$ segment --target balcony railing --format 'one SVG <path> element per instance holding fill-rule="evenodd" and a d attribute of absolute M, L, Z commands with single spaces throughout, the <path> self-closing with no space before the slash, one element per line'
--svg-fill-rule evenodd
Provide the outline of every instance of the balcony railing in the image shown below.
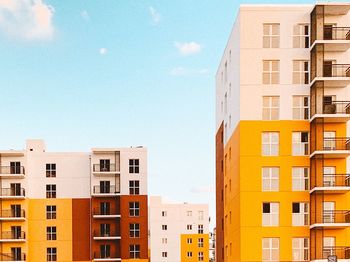
<path fill-rule="evenodd" d="M 8 232 L 1 232 L 0 237 L 1 235 L 1 240 L 14 240 L 12 239 L 19 240 L 24 240 L 26 236 L 25 237 L 25 233 L 24 231 L 16 232 L 10 231 L 6 231 Z"/>
<path fill-rule="evenodd" d="M 121 258 L 120 253 L 114 252 L 94 252 L 94 259 L 114 259 Z"/>
<path fill-rule="evenodd" d="M 350 187 L 350 174 L 323 174 L 323 187 Z"/>
<path fill-rule="evenodd" d="M 25 210 L 21 209 L 22 210 L 1 210 L 0 213 L 0 218 L 25 218 Z"/>
<path fill-rule="evenodd" d="M 0 261 L 26 261 L 26 254 L 24 253 L 19 254 L 5 253 L 1 253 L 0 256 Z"/>
<path fill-rule="evenodd" d="M 25 189 L 23 188 L 21 188 L 17 190 L 18 189 L 6 188 L 2 188 L 0 191 L 1 195 L 0 196 L 7 196 L 5 197 L 12 196 L 20 196 L 24 197 L 25 195 Z"/>
<path fill-rule="evenodd" d="M 120 193 L 120 188 L 119 186 L 117 187 L 113 185 L 114 186 L 94 186 L 93 189 L 93 193 L 96 194 L 113 194 Z"/>
<path fill-rule="evenodd" d="M 93 215 L 101 216 L 105 216 L 120 215 L 120 211 L 118 212 L 116 212 L 116 211 L 112 209 L 108 210 L 102 210 L 98 208 L 97 208 L 93 210 Z"/>
<path fill-rule="evenodd" d="M 327 151 L 344 150 L 350 150 L 350 138 L 338 137 L 336 138 L 324 138 L 323 143 L 323 150 Z"/>
<path fill-rule="evenodd" d="M 24 167 L 22 166 L 0 166 L 0 174 L 24 174 Z"/>
<path fill-rule="evenodd" d="M 323 76 L 326 77 L 350 77 L 350 64 L 324 64 L 323 69 Z"/>
<path fill-rule="evenodd" d="M 350 101 L 333 101 L 330 103 L 324 103 L 323 108 L 323 114 L 350 114 Z"/>
<path fill-rule="evenodd" d="M 350 40 L 350 27 L 325 27 L 324 30 L 324 40 Z"/>
<path fill-rule="evenodd" d="M 94 237 L 102 238 L 115 237 L 120 237 L 121 233 L 120 235 L 120 229 L 118 233 L 118 230 L 112 230 L 108 232 L 94 231 L 93 234 Z"/>
<path fill-rule="evenodd" d="M 323 223 L 350 223 L 350 211 L 346 210 L 324 210 L 323 213 Z"/>
<path fill-rule="evenodd" d="M 327 259 L 329 256 L 333 255 L 337 256 L 338 259 L 350 259 L 350 247 L 333 247 L 335 246 L 328 247 L 324 246 L 326 247 L 323 247 L 323 259 Z"/>
<path fill-rule="evenodd" d="M 119 165 L 117 166 L 114 164 L 106 164 L 102 165 L 98 164 L 94 164 L 93 167 L 93 172 L 119 172 L 120 170 Z"/>

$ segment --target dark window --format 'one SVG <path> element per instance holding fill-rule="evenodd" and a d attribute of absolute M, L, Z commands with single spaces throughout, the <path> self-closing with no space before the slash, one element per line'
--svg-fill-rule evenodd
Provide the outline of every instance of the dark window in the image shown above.
<path fill-rule="evenodd" d="M 130 258 L 140 258 L 140 245 L 130 245 L 129 248 Z"/>
<path fill-rule="evenodd" d="M 103 215 L 110 215 L 110 203 L 108 202 L 101 202 L 100 205 L 100 214 Z"/>
<path fill-rule="evenodd" d="M 109 237 L 111 233 L 110 228 L 110 224 L 100 224 L 100 236 L 103 237 Z"/>
<path fill-rule="evenodd" d="M 270 213 L 270 203 L 263 203 L 263 213 Z"/>
<path fill-rule="evenodd" d="M 136 224 L 129 224 L 129 234 L 131 238 L 136 238 L 140 237 L 140 226 L 137 222 Z"/>
<path fill-rule="evenodd" d="M 100 171 L 103 172 L 107 172 L 111 171 L 110 168 L 110 159 L 100 159 Z"/>
<path fill-rule="evenodd" d="M 47 248 L 47 261 L 57 261 L 57 248 L 55 247 L 51 247 Z"/>
<path fill-rule="evenodd" d="M 54 184 L 48 184 L 50 185 L 46 185 L 46 198 L 56 198 L 56 185 Z"/>
<path fill-rule="evenodd" d="M 129 215 L 132 217 L 138 217 L 140 214 L 140 206 L 139 202 L 129 202 Z"/>
<path fill-rule="evenodd" d="M 111 190 L 110 181 L 100 181 L 100 193 L 111 193 Z"/>
<path fill-rule="evenodd" d="M 50 163 L 46 164 L 46 177 L 56 177 L 56 164 L 54 163 Z"/>
<path fill-rule="evenodd" d="M 13 174 L 21 174 L 21 163 L 19 162 L 10 162 L 10 173 Z"/>
<path fill-rule="evenodd" d="M 50 226 L 48 227 L 47 228 L 47 240 L 56 240 L 57 238 L 57 231 L 56 226 Z"/>
<path fill-rule="evenodd" d="M 129 194 L 132 195 L 138 195 L 140 194 L 139 181 L 137 180 L 133 180 L 129 181 Z"/>
<path fill-rule="evenodd" d="M 300 213 L 300 204 L 298 203 L 293 203 L 292 206 L 292 210 L 293 208 L 292 212 L 295 213 Z"/>
<path fill-rule="evenodd" d="M 129 159 L 129 173 L 139 173 L 139 159 Z"/>
<path fill-rule="evenodd" d="M 100 245 L 100 258 L 110 258 L 111 255 L 110 250 L 110 245 Z"/>
<path fill-rule="evenodd" d="M 49 219 L 56 219 L 56 206 L 54 205 L 49 205 L 47 206 L 46 207 L 46 218 Z"/>

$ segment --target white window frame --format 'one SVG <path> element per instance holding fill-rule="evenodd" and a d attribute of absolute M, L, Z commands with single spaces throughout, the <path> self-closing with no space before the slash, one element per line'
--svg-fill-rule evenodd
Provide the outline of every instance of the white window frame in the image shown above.
<path fill-rule="evenodd" d="M 198 261 L 204 261 L 204 254 L 201 250 L 199 253 L 198 251 Z"/>
<path fill-rule="evenodd" d="M 199 224 L 198 227 L 198 234 L 204 234 L 204 228 L 203 224 Z"/>
<path fill-rule="evenodd" d="M 279 154 L 279 132 L 262 132 L 262 156 L 278 156 Z"/>
<path fill-rule="evenodd" d="M 278 96 L 263 96 L 262 118 L 264 120 L 277 120 L 279 119 L 280 103 L 280 97 Z"/>
<path fill-rule="evenodd" d="M 308 191 L 310 186 L 309 183 L 309 168 L 307 167 L 292 167 L 292 191 Z"/>
<path fill-rule="evenodd" d="M 271 261 L 279 261 L 280 251 L 280 242 L 279 238 L 263 238 L 262 241 L 262 261 L 266 262 Z M 267 258 L 264 257 L 264 253 L 265 255 L 267 252 Z M 276 245 L 274 247 L 274 244 L 278 244 Z M 273 253 L 276 252 L 276 254 Z M 275 254 L 275 258 L 274 256 Z"/>
<path fill-rule="evenodd" d="M 309 96 L 301 95 L 299 96 L 293 96 L 292 110 L 293 120 L 308 120 L 310 117 L 310 111 L 309 107 L 310 105 Z M 305 105 L 305 100 L 307 103 L 307 105 Z"/>
<path fill-rule="evenodd" d="M 293 48 L 309 48 L 310 46 L 310 24 L 306 23 L 298 23 L 300 24 L 295 24 L 293 28 Z M 308 26 L 306 34 L 305 33 L 305 27 Z M 307 44 L 305 46 L 305 40 L 307 40 Z"/>
<path fill-rule="evenodd" d="M 280 44 L 280 24 L 278 23 L 264 23 L 263 26 L 263 48 L 279 48 Z"/>
<path fill-rule="evenodd" d="M 262 226 L 266 227 L 275 226 L 279 226 L 279 214 L 280 204 L 277 202 L 264 202 L 262 206 Z M 270 211 L 265 213 L 264 212 L 263 208 L 265 204 L 269 204 L 270 205 L 269 210 L 270 208 Z"/>
<path fill-rule="evenodd" d="M 293 261 L 309 261 L 309 238 L 292 238 L 292 257 Z"/>
<path fill-rule="evenodd" d="M 295 214 L 293 209 L 292 211 L 292 225 L 295 226 L 305 226 L 309 225 L 309 203 L 305 202 L 293 202 L 292 204 L 292 210 L 294 205 L 298 205 L 299 207 L 299 212 Z"/>
<path fill-rule="evenodd" d="M 262 80 L 263 85 L 270 85 L 279 84 L 280 82 L 280 60 L 263 60 L 263 76 Z"/>
<path fill-rule="evenodd" d="M 292 155 L 295 156 L 307 156 L 309 153 L 309 132 L 305 132 L 304 131 L 300 132 L 292 132 Z M 302 139 L 306 133 L 307 135 L 307 141 L 302 141 Z"/>
<path fill-rule="evenodd" d="M 293 72 L 292 83 L 294 84 L 301 85 L 305 85 L 309 84 L 310 74 L 310 62 L 307 60 L 293 60 Z M 305 67 L 306 65 L 307 69 L 305 69 Z"/>
<path fill-rule="evenodd" d="M 204 239 L 202 238 L 198 238 L 198 247 L 204 247 Z"/>
<path fill-rule="evenodd" d="M 262 191 L 265 192 L 271 191 L 275 192 L 279 191 L 279 178 L 280 168 L 278 167 L 262 167 Z"/>

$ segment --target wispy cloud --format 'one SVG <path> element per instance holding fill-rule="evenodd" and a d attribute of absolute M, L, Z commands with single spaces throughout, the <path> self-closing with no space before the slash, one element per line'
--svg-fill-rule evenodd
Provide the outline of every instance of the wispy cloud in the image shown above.
<path fill-rule="evenodd" d="M 192 55 L 197 53 L 201 52 L 202 48 L 202 46 L 201 45 L 197 43 L 192 41 L 193 42 L 186 42 L 182 43 L 178 42 L 175 42 L 174 45 L 178 50 L 181 55 L 186 56 Z"/>
<path fill-rule="evenodd" d="M 51 5 L 45 4 L 43 0 L 0 0 L 0 30 L 10 36 L 23 39 L 30 41 L 35 40 L 48 40 L 52 39 L 55 30 L 53 24 L 54 9 Z"/>
<path fill-rule="evenodd" d="M 86 11 L 88 10 L 82 10 L 80 14 L 83 19 L 87 21 L 90 20 L 90 17 L 88 12 Z"/>
<path fill-rule="evenodd" d="M 104 48 L 100 48 L 99 51 L 100 55 L 106 55 L 108 51 L 108 49 L 103 47 Z"/>
<path fill-rule="evenodd" d="M 176 67 L 171 70 L 170 71 L 170 75 L 175 76 L 187 76 L 200 75 L 204 75 L 209 73 L 209 70 L 205 68 L 201 69 L 194 69 L 186 68 L 179 66 L 180 67 Z"/>
<path fill-rule="evenodd" d="M 149 7 L 149 11 L 152 21 L 152 23 L 156 25 L 161 21 L 161 17 L 160 13 L 153 7 L 151 6 Z"/>
<path fill-rule="evenodd" d="M 201 193 L 211 193 L 215 192 L 215 189 L 213 185 L 205 185 L 207 186 L 202 186 L 194 187 L 189 191 L 192 193 L 200 194 Z"/>

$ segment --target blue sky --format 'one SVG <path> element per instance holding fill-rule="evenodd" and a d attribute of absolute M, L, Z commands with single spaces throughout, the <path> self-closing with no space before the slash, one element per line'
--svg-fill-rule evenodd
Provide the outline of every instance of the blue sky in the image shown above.
<path fill-rule="evenodd" d="M 210 203 L 211 214 L 214 215 L 215 150 L 214 146 L 215 126 L 214 112 L 215 90 L 214 78 L 216 70 L 231 29 L 239 4 L 238 0 L 177 0 L 173 1 L 119 0 L 77 0 L 73 1 L 51 0 L 0 0 L 0 69 L 1 113 L 0 148 L 23 148 L 26 138 L 45 138 L 49 151 L 86 151 L 92 147 L 144 145 L 149 149 L 149 194 L 160 195 L 176 201 L 199 202 Z M 281 1 L 253 1 L 276 3 Z M 301 1 L 283 1 L 287 3 L 297 3 Z M 254 3 L 245 0 L 240 3 Z M 310 4 L 314 1 L 302 1 Z"/>

